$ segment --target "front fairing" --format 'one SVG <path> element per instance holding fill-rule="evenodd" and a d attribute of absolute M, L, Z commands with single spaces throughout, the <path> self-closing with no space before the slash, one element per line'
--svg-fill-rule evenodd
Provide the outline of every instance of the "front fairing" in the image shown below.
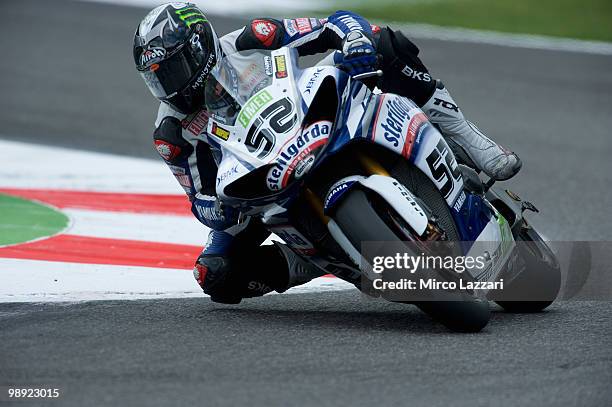
<path fill-rule="evenodd" d="M 252 203 L 267 203 L 291 193 L 290 188 L 297 178 L 305 178 L 314 160 L 312 155 L 326 144 L 333 122 L 317 122 L 306 127 L 302 126 L 317 89 L 327 77 L 335 79 L 343 74 L 333 67 L 323 67 L 300 69 L 297 63 L 297 51 L 287 48 L 274 51 L 257 50 L 233 54 L 222 59 L 213 72 L 213 79 L 207 83 L 207 105 L 211 114 L 205 139 L 219 153 L 216 193 L 225 202 L 233 206 L 243 205 L 248 201 Z"/>

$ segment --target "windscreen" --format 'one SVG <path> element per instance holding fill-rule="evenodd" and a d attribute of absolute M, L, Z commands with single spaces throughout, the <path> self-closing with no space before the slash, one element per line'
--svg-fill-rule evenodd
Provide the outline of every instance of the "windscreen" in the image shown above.
<path fill-rule="evenodd" d="M 215 89 L 208 89 L 207 95 L 214 95 L 221 96 L 223 92 L 227 93 L 224 97 L 230 96 L 239 106 L 243 106 L 248 99 L 260 90 L 268 86 L 272 83 L 272 60 L 269 51 L 254 50 L 235 53 L 224 57 L 216 66 L 212 72 L 215 81 L 210 81 L 209 86 Z M 209 101 L 214 104 L 214 98 Z"/>

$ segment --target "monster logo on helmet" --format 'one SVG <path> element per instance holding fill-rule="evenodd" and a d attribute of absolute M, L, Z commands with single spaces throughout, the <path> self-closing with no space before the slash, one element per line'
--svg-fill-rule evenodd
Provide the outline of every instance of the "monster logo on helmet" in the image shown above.
<path fill-rule="evenodd" d="M 188 5 L 174 11 L 179 17 L 187 26 L 189 28 L 194 24 L 201 22 L 207 22 L 207 20 L 200 10 L 192 5 Z"/>

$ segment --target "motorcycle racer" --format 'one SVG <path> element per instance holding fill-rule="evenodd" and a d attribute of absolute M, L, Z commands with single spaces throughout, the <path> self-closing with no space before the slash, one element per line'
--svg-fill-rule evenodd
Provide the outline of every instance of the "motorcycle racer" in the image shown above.
<path fill-rule="evenodd" d="M 238 303 L 243 298 L 258 296 L 274 290 L 280 292 L 324 274 L 308 265 L 289 248 L 281 244 L 260 246 L 270 233 L 255 219 L 241 219 L 236 210 L 224 206 L 216 197 L 217 164 L 216 153 L 198 136 L 206 131 L 209 113 L 207 107 L 215 104 L 215 98 L 222 99 L 221 88 L 217 94 L 205 94 L 206 82 L 211 80 L 210 73 L 222 56 L 250 49 L 275 49 L 285 46 L 293 47 L 302 56 L 337 50 L 325 60 L 354 75 L 379 69 L 385 72 L 376 85 L 384 92 L 395 93 L 409 98 L 422 108 L 432 123 L 438 127 L 459 159 L 497 180 L 509 179 L 519 171 L 521 163 L 518 157 L 489 139 L 466 119 L 442 82 L 433 78 L 418 56 L 420 50 L 400 32 L 371 25 L 363 17 L 348 11 L 338 11 L 325 19 L 307 18 L 285 19 L 257 18 L 246 26 L 219 38 L 201 9 L 189 3 L 168 3 L 155 8 L 140 23 L 135 33 L 133 54 L 138 71 L 153 95 L 161 102 L 153 135 L 156 148 L 190 199 L 194 216 L 212 230 L 204 250 L 196 262 L 194 276 L 205 293 L 215 302 Z"/>

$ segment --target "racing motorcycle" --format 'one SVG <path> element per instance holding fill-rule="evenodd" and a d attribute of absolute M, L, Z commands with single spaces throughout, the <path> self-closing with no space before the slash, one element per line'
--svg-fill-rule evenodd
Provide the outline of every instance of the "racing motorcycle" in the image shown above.
<path fill-rule="evenodd" d="M 364 290 L 364 283 L 373 280 L 372 271 L 360 250 L 362 242 L 487 242 L 476 249 L 486 253 L 489 264 L 486 272 L 468 276 L 475 281 L 493 281 L 504 276 L 507 296 L 493 299 L 508 311 L 532 312 L 544 309 L 556 298 L 560 287 L 559 265 L 553 252 L 523 216 L 524 210 L 538 211 L 533 205 L 510 191 L 498 191 L 490 182 L 484 183 L 474 169 L 459 163 L 454 152 L 420 109 L 409 98 L 383 93 L 365 84 L 371 76 L 382 75 L 379 71 L 352 77 L 334 66 L 320 65 L 303 69 L 299 66 L 297 52 L 289 47 L 273 51 L 253 50 L 225 56 L 216 66 L 206 86 L 209 116 L 207 131 L 200 136 L 212 147 L 218 166 L 216 192 L 223 204 L 241 210 L 241 223 L 257 219 L 305 261 Z M 469 290 L 448 290 L 427 301 L 413 301 L 416 306 L 452 330 L 474 332 L 482 329 L 490 319 L 489 300 Z M 534 285 L 541 289 L 538 298 L 521 298 L 519 294 Z M 463 255 L 474 249 L 476 245 L 458 245 Z"/>

